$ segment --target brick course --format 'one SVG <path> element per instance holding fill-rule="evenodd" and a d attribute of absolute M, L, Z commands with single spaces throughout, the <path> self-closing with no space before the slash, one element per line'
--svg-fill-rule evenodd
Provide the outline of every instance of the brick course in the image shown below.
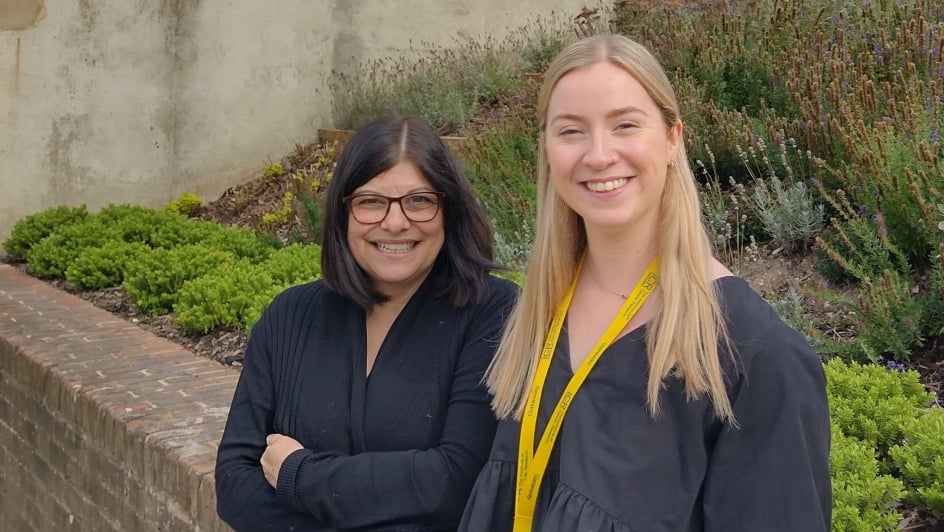
<path fill-rule="evenodd" d="M 88 530 L 100 531 L 179 530 L 212 532 L 231 530 L 216 517 L 213 471 L 216 451 L 239 372 L 192 353 L 9 266 L 0 264 L 0 522 L 3 531 Z"/>

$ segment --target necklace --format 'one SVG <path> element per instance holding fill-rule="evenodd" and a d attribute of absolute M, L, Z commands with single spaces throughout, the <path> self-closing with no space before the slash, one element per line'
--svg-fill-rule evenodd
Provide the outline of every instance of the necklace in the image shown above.
<path fill-rule="evenodd" d="M 624 300 L 628 299 L 629 294 L 625 294 L 613 291 L 608 289 L 601 284 L 593 272 L 591 268 L 588 268 L 588 273 L 589 271 L 591 277 L 595 283 L 599 288 L 608 293 L 619 297 Z"/>

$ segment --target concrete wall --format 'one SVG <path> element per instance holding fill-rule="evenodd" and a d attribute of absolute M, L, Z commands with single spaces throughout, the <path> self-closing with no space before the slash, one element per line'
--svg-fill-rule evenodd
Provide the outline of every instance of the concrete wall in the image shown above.
<path fill-rule="evenodd" d="M 410 49 L 455 45 L 457 36 L 503 38 L 511 31 L 553 11 L 568 17 L 578 13 L 585 0 L 275 0 L 264 2 L 246 0 L 4 0 L 0 5 L 0 242 L 8 236 L 16 219 L 58 204 L 87 204 L 92 210 L 109 203 L 131 203 L 157 207 L 188 191 L 212 200 L 229 187 L 253 177 L 269 159 L 277 160 L 297 143 L 314 141 L 317 127 L 331 126 L 331 97 L 328 85 L 332 71 L 350 72 L 366 61 L 408 53 Z"/>

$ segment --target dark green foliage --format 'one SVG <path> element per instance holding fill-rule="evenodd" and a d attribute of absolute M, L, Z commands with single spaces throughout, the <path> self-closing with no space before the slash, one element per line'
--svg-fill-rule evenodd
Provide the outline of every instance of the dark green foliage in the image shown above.
<path fill-rule="evenodd" d="M 928 281 L 924 301 L 925 305 L 922 315 L 922 330 L 927 332 L 929 336 L 944 335 L 944 243 L 942 243 L 940 252 L 928 275 Z"/>
<path fill-rule="evenodd" d="M 321 245 L 323 228 L 322 223 L 322 209 L 318 199 L 308 194 L 299 194 L 297 198 L 299 207 L 299 216 L 305 229 L 305 235 L 303 235 L 301 241 Z"/>
<path fill-rule="evenodd" d="M 914 293 L 915 282 L 912 268 L 907 258 L 890 237 L 882 215 L 876 214 L 869 217 L 867 211 L 855 211 L 843 191 L 831 194 L 821 188 L 820 192 L 832 205 L 838 216 L 832 220 L 835 241 L 839 243 L 840 248 L 833 247 L 821 238 L 817 240 L 818 247 L 826 253 L 830 259 L 851 275 L 860 284 L 857 298 L 848 299 L 825 294 L 828 298 L 847 307 L 856 321 L 857 336 L 850 345 L 874 362 L 880 356 L 889 356 L 897 360 L 908 360 L 912 351 L 922 345 L 927 337 L 939 332 L 921 329 L 927 322 L 921 317 L 928 307 L 929 297 L 928 293 Z M 841 248 L 847 255 L 840 253 Z"/>
<path fill-rule="evenodd" d="M 824 248 L 827 247 L 835 251 L 840 257 L 850 256 L 852 251 L 844 242 L 837 231 L 831 227 L 827 227 L 820 236 L 825 246 L 821 246 L 814 246 L 814 251 L 815 265 L 818 272 L 826 279 L 832 283 L 845 283 L 855 280 L 855 276 L 842 266 L 835 260 L 831 258 Z"/>
<path fill-rule="evenodd" d="M 566 44 L 565 38 L 558 32 L 541 27 L 539 27 L 535 33 L 531 35 L 521 52 L 523 58 L 526 64 L 527 71 L 531 73 L 543 73 L 549 64 L 563 48 Z"/>
<path fill-rule="evenodd" d="M 203 245 L 185 245 L 171 249 L 155 248 L 128 265 L 122 287 L 130 296 L 133 304 L 138 311 L 148 315 L 155 315 L 169 312 L 177 298 L 177 294 L 185 282 L 202 276 L 224 263 L 232 262 L 235 258 L 233 253 L 211 246 Z"/>
<path fill-rule="evenodd" d="M 30 249 L 53 232 L 83 221 L 89 216 L 85 206 L 78 207 L 60 206 L 51 208 L 38 213 L 32 214 L 16 222 L 8 239 L 3 242 L 4 250 L 12 257 L 19 260 L 27 260 Z"/>
<path fill-rule="evenodd" d="M 82 250 L 71 265 L 66 269 L 65 277 L 76 288 L 84 290 L 120 286 L 124 279 L 124 273 L 130 264 L 136 261 L 149 252 L 149 248 L 140 242 L 108 241 L 98 247 L 90 247 Z"/>
<path fill-rule="evenodd" d="M 911 277 L 886 270 L 882 276 L 874 281 L 870 280 L 863 281 L 860 290 L 861 319 L 860 323 L 861 329 L 855 340 L 867 353 L 871 358 L 884 355 L 899 361 L 909 360 L 913 350 L 923 346 L 926 338 L 926 332 L 921 329 L 927 294 L 914 294 Z"/>
<path fill-rule="evenodd" d="M 788 97 L 784 86 L 775 80 L 770 71 L 770 67 L 756 57 L 738 56 L 724 63 L 720 76 L 723 87 L 714 100 L 719 106 L 738 112 L 743 109 L 752 116 L 758 116 L 765 109 L 772 108 L 781 116 L 785 116 L 792 119 L 796 111 L 790 107 Z"/>

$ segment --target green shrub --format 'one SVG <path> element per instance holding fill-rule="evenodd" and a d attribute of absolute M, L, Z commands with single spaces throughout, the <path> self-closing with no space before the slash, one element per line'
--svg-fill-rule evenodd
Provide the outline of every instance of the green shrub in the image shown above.
<path fill-rule="evenodd" d="M 248 259 L 252 262 L 257 262 L 266 259 L 275 249 L 270 242 L 264 240 L 250 229 L 216 225 L 215 229 L 211 230 L 202 244 L 220 250 L 232 253 L 235 257 Z"/>
<path fill-rule="evenodd" d="M 527 72 L 534 73 L 543 73 L 548 65 L 567 44 L 568 40 L 564 29 L 552 21 L 539 20 L 530 27 L 523 29 L 525 43 L 521 50 L 522 57 L 525 61 Z"/>
<path fill-rule="evenodd" d="M 855 276 L 835 260 L 831 258 L 825 248 L 832 249 L 838 256 L 843 257 L 850 256 L 853 251 L 846 246 L 838 232 L 831 226 L 827 226 L 819 236 L 824 245 L 815 245 L 813 249 L 816 271 L 831 283 L 846 283 L 855 280 Z"/>
<path fill-rule="evenodd" d="M 106 224 L 128 220 L 146 218 L 158 211 L 141 206 L 128 204 L 109 204 L 94 213 L 93 217 Z"/>
<path fill-rule="evenodd" d="M 111 229 L 118 239 L 127 242 L 139 242 L 153 246 L 154 229 L 170 224 L 181 223 L 187 223 L 189 219 L 179 214 L 167 211 L 161 211 L 134 205 L 120 204 L 118 205 L 110 205 L 100 210 L 91 217 Z"/>
<path fill-rule="evenodd" d="M 879 473 L 879 466 L 874 449 L 867 444 L 845 435 L 834 425 L 832 431 L 830 455 L 830 465 L 833 495 L 832 532 L 877 532 L 898 530 L 898 523 L 902 517 L 894 510 L 904 494 L 904 486 L 899 480 L 891 476 Z"/>
<path fill-rule="evenodd" d="M 193 215 L 202 204 L 202 200 L 199 196 L 189 193 L 184 193 L 177 199 L 169 203 L 166 207 L 167 211 L 189 217 Z"/>
<path fill-rule="evenodd" d="M 908 498 L 918 506 L 926 509 L 940 517 L 944 517 L 944 410 L 937 406 L 920 411 L 905 422 L 904 430 L 905 436 L 900 444 L 895 445 L 888 452 L 895 467 L 903 479 L 908 490 Z"/>
<path fill-rule="evenodd" d="M 929 335 L 944 335 L 944 243 L 943 241 L 928 276 L 927 294 L 924 300 L 925 306 L 922 312 L 922 330 L 927 331 Z"/>
<path fill-rule="evenodd" d="M 98 247 L 91 247 L 83 249 L 78 255 L 73 263 L 68 266 L 65 273 L 66 279 L 76 288 L 86 290 L 120 286 L 124 279 L 124 273 L 130 264 L 138 260 L 150 250 L 147 246 L 139 242 L 109 241 Z"/>
<path fill-rule="evenodd" d="M 245 259 L 223 264 L 202 276 L 186 282 L 179 292 L 174 308 L 176 313 L 175 320 L 185 330 L 201 333 L 205 333 L 217 327 L 238 327 L 249 331 L 275 296 L 289 286 L 312 281 L 320 277 L 320 246 L 294 244 L 273 252 L 265 261 L 255 264 Z"/>
<path fill-rule="evenodd" d="M 321 244 L 323 227 L 322 224 L 322 208 L 317 198 L 310 194 L 306 193 L 298 195 L 298 214 L 305 230 L 305 234 L 299 236 L 296 240 L 302 242 Z"/>
<path fill-rule="evenodd" d="M 915 294 L 912 289 L 914 281 L 910 277 L 894 272 L 886 270 L 878 280 L 864 280 L 860 287 L 859 306 L 859 330 L 855 340 L 871 359 L 880 356 L 889 356 L 899 361 L 909 360 L 913 350 L 925 344 L 925 333 L 921 327 L 924 322 L 922 315 L 926 307 L 927 294 Z"/>
<path fill-rule="evenodd" d="M 216 222 L 200 220 L 190 220 L 179 216 L 163 220 L 153 228 L 150 237 L 150 243 L 152 247 L 169 249 L 174 247 L 191 244 L 199 244 L 208 242 L 220 230 L 220 225 Z"/>
<path fill-rule="evenodd" d="M 42 240 L 56 231 L 85 220 L 89 215 L 84 205 L 78 207 L 60 206 L 51 208 L 44 211 L 26 216 L 15 223 L 9 238 L 2 243 L 6 252 L 12 257 L 19 260 L 27 260 L 31 248 Z"/>
<path fill-rule="evenodd" d="M 277 295 L 289 287 L 284 285 L 274 284 L 268 288 L 256 291 L 250 304 L 246 309 L 242 318 L 242 327 L 246 332 L 250 332 L 252 328 L 261 317 L 263 312 L 267 308 Z"/>
<path fill-rule="evenodd" d="M 34 245 L 30 249 L 27 262 L 30 271 L 35 275 L 41 278 L 64 278 L 67 269 L 86 248 L 99 247 L 109 241 L 120 241 L 120 235 L 114 225 L 107 225 L 93 217 L 88 217 L 85 221 L 66 226 L 50 235 Z"/>
<path fill-rule="evenodd" d="M 254 324 L 258 316 L 248 317 L 255 312 L 256 301 L 260 293 L 268 294 L 274 286 L 273 279 L 266 270 L 243 259 L 222 264 L 210 271 L 204 276 L 187 281 L 181 288 L 174 306 L 176 323 L 188 331 L 204 334 L 218 327 L 249 328 L 245 325 L 250 318 Z"/>
<path fill-rule="evenodd" d="M 212 246 L 200 245 L 185 245 L 171 249 L 156 248 L 139 257 L 137 261 L 129 263 L 122 287 L 129 295 L 135 308 L 140 312 L 149 315 L 155 315 L 169 312 L 176 301 L 178 292 L 187 281 L 203 276 L 220 265 L 234 260 L 234 254 Z"/>
<path fill-rule="evenodd" d="M 856 205 L 862 205 L 868 212 L 879 214 L 888 237 L 915 266 L 923 268 L 940 241 L 940 232 L 933 222 L 937 214 L 936 204 L 944 199 L 944 190 L 941 186 L 941 173 L 940 158 L 944 153 L 933 153 L 941 150 L 927 147 L 926 141 L 917 141 L 913 130 L 903 123 L 904 131 L 895 131 L 891 125 L 883 123 L 867 131 L 856 128 L 858 135 L 848 141 L 856 156 L 831 173 L 841 184 Z M 920 123 L 914 125 L 920 130 L 928 131 L 927 118 L 916 118 Z M 928 110 L 917 115 L 934 115 L 934 110 Z M 899 122 L 906 122 L 903 117 Z"/>
<path fill-rule="evenodd" d="M 914 417 L 917 410 L 927 408 L 934 400 L 934 395 L 927 391 L 921 383 L 917 371 L 891 371 L 883 367 L 872 365 L 848 364 L 835 358 L 825 365 L 831 420 L 846 435 L 857 439 L 878 450 L 881 455 L 892 446 L 900 443 L 904 437 L 908 421 Z"/>
<path fill-rule="evenodd" d="M 309 282 L 320 278 L 321 274 L 320 264 L 321 256 L 321 247 L 314 244 L 292 244 L 275 252 L 265 261 L 261 264 L 261 268 L 271 276 L 275 284 L 287 286 Z"/>
<path fill-rule="evenodd" d="M 817 239 L 817 246 L 828 255 L 829 259 L 847 272 L 859 282 L 859 294 L 851 299 L 830 296 L 835 302 L 847 307 L 855 318 L 857 335 L 851 344 L 872 360 L 887 355 L 899 360 L 907 360 L 914 349 L 921 346 L 927 336 L 939 332 L 922 329 L 931 322 L 922 317 L 935 301 L 930 293 L 914 293 L 915 276 L 907 257 L 891 239 L 882 214 L 869 215 L 867 210 L 854 210 L 843 190 L 830 194 L 820 186 L 820 191 L 837 212 L 838 217 L 830 220 L 836 235 L 832 238 L 838 245 L 832 244 L 821 238 Z"/>

